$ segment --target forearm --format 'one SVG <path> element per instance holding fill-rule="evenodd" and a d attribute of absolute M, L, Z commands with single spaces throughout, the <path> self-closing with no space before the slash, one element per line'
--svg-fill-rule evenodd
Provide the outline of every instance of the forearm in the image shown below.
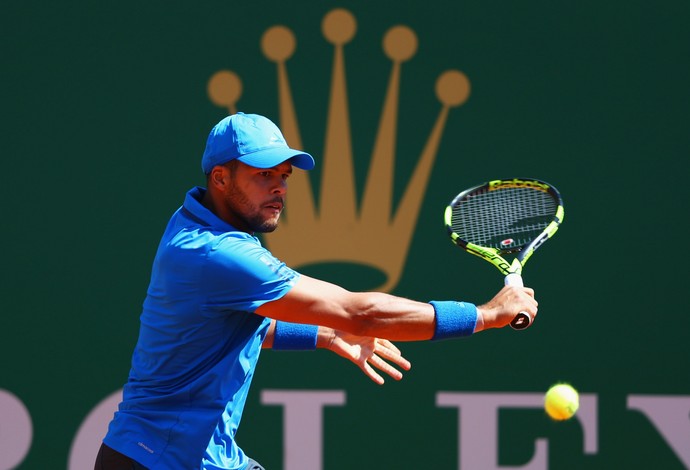
<path fill-rule="evenodd" d="M 264 304 L 256 312 L 262 315 L 289 322 L 319 325 L 361 336 L 385 338 L 395 341 L 417 341 L 468 335 L 481 330 L 497 326 L 493 315 L 483 316 L 487 312 L 493 314 L 496 309 L 488 309 L 484 306 L 476 308 L 474 304 L 450 301 L 443 303 L 443 321 L 439 322 L 437 305 L 378 292 L 353 293 L 332 284 L 302 276 L 293 289 L 280 300 Z M 326 340 L 319 337 L 320 344 Z"/>
<path fill-rule="evenodd" d="M 357 335 L 379 337 L 385 338 L 396 341 L 414 341 L 431 339 L 434 335 L 435 321 L 435 311 L 431 304 L 411 300 L 404 298 L 382 293 L 352 293 L 349 302 L 345 304 L 344 326 L 336 327 Z"/>
<path fill-rule="evenodd" d="M 478 317 L 478 311 L 474 304 L 453 301 L 424 303 L 382 293 L 346 293 L 346 300 L 336 300 L 332 306 L 324 296 L 323 305 L 314 306 L 319 311 L 337 312 L 337 314 L 318 323 L 359 336 L 386 338 L 395 341 L 415 341 L 446 338 L 469 335 L 477 331 L 477 325 L 483 328 L 483 322 Z"/>

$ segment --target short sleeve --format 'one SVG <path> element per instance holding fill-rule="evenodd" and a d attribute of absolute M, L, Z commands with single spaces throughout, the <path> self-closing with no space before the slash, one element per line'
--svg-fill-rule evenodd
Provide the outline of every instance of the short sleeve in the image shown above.
<path fill-rule="evenodd" d="M 249 235 L 239 236 L 230 234 L 220 239 L 213 249 L 208 252 L 208 259 L 203 274 L 203 280 L 208 290 L 208 308 L 254 311 L 264 303 L 281 298 L 292 288 L 299 277 L 298 273 L 276 258 L 255 239 Z"/>

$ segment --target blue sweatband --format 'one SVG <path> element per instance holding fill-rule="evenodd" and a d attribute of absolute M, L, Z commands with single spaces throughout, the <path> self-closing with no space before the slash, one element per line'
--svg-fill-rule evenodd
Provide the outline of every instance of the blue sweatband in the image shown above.
<path fill-rule="evenodd" d="M 440 340 L 468 336 L 473 333 L 477 322 L 477 309 L 474 304 L 465 302 L 447 301 L 431 301 L 430 303 L 434 308 L 436 316 L 436 322 L 434 335 L 431 340 Z"/>
<path fill-rule="evenodd" d="M 276 321 L 272 348 L 275 350 L 312 350 L 316 349 L 318 326 L 303 324 L 297 324 L 279 321 Z"/>

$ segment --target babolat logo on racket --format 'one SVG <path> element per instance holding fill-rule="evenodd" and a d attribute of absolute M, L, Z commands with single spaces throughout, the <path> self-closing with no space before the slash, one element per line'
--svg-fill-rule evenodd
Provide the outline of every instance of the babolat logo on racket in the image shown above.
<path fill-rule="evenodd" d="M 498 254 L 496 250 L 491 248 L 485 248 L 481 246 L 469 243 L 466 247 L 467 251 L 479 256 L 491 262 L 500 270 L 506 274 L 510 271 L 511 264 Z"/>
<path fill-rule="evenodd" d="M 321 120 L 324 128 L 308 129 L 306 149 L 316 149 L 314 140 L 325 133 L 321 185 L 318 191 L 312 191 L 310 176 L 302 172 L 294 172 L 290 179 L 289 202 L 278 231 L 261 235 L 263 240 L 277 257 L 292 267 L 299 268 L 328 263 L 353 265 L 382 274 L 385 280 L 377 286 L 367 286 L 366 290 L 391 291 L 399 283 L 436 156 L 450 110 L 464 104 L 470 95 L 470 81 L 464 73 L 454 68 L 429 72 L 436 73 L 435 80 L 423 85 L 435 93 L 439 105 L 437 119 L 431 119 L 426 142 L 417 149 L 408 146 L 396 151 L 399 136 L 398 123 L 405 124 L 407 103 L 400 103 L 400 79 L 402 64 L 411 60 L 418 52 L 418 38 L 414 30 L 404 25 L 392 26 L 378 36 L 385 60 L 391 65 L 389 77 L 369 77 L 362 83 L 348 83 L 345 66 L 345 46 L 358 41 L 372 45 L 372 38 L 358 33 L 357 20 L 351 11 L 335 7 L 324 16 L 320 29 L 326 41 L 332 45 L 332 58 L 309 56 L 310 63 L 333 62 L 329 93 L 324 93 L 320 104 L 318 93 L 308 90 L 309 100 L 330 111 Z M 265 58 L 276 65 L 278 88 L 279 125 L 287 142 L 295 149 L 303 149 L 298 111 L 288 76 L 290 60 L 301 52 L 297 48 L 303 26 L 295 31 L 282 24 L 266 28 L 258 43 Z M 381 110 L 371 112 L 381 116 L 371 152 L 362 157 L 371 166 L 364 185 L 357 181 L 352 169 L 358 166 L 351 135 L 349 96 L 363 102 L 382 102 Z M 209 100 L 235 114 L 244 86 L 239 75 L 230 70 L 219 70 L 210 77 L 207 87 Z M 407 182 L 394 180 L 395 158 L 418 162 L 417 168 Z M 378 78 L 383 86 L 388 83 L 383 99 L 370 94 Z M 245 79 L 249 86 L 264 82 L 249 68 L 242 73 L 253 74 Z M 401 197 L 395 199 L 393 188 L 404 187 Z M 378 58 L 381 49 L 377 47 L 373 50 Z M 358 194 L 358 187 L 365 188 Z"/>
<path fill-rule="evenodd" d="M 542 183 L 538 181 L 523 180 L 517 179 L 510 180 L 495 180 L 489 182 L 489 191 L 498 189 L 515 188 L 527 188 L 536 189 L 541 191 L 548 192 L 549 188 L 547 184 Z"/>

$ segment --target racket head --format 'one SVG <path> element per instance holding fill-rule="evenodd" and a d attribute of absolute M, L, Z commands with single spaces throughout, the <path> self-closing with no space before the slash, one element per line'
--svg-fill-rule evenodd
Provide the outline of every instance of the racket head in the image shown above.
<path fill-rule="evenodd" d="M 532 178 L 512 178 L 489 181 L 460 192 L 446 208 L 444 220 L 449 234 L 456 245 L 471 253 L 483 258 L 495 265 L 503 274 L 520 273 L 524 265 L 535 250 L 556 232 L 564 217 L 564 207 L 560 193 L 554 186 L 544 181 Z M 511 263 L 504 257 L 509 254 L 517 254 Z"/>

